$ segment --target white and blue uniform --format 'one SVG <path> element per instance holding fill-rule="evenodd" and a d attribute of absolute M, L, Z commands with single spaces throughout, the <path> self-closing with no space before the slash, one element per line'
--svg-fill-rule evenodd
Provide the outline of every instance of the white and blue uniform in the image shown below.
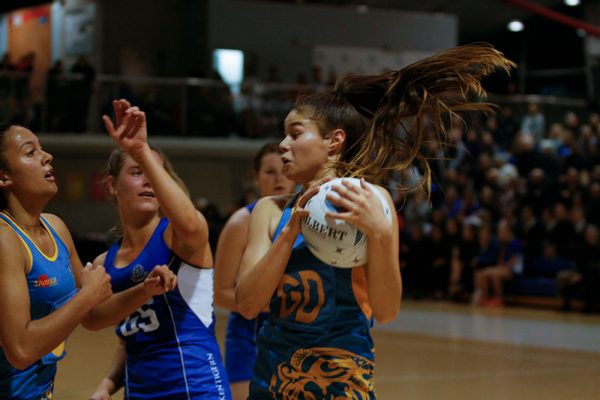
<path fill-rule="evenodd" d="M 132 263 L 124 267 L 114 267 L 114 261 L 120 246 L 120 242 L 114 244 L 108 251 L 104 266 L 111 276 L 113 291 L 117 292 L 125 290 L 143 281 L 148 273 L 157 265 L 166 264 L 178 277 L 178 285 L 173 291 L 152 298 L 117 327 L 116 333 L 125 343 L 126 354 L 125 385 L 125 395 L 127 399 L 162 399 L 166 400 L 193 399 L 230 399 L 229 385 L 222 363 L 220 350 L 214 334 L 213 295 L 213 270 L 193 267 L 183 262 L 166 244 L 163 237 L 169 221 L 163 217 L 144 249 Z"/>
<path fill-rule="evenodd" d="M 49 257 L 42 252 L 33 241 L 6 213 L 0 212 L 0 222 L 9 226 L 17 233 L 30 257 L 31 264 L 26 277 L 30 302 L 30 316 L 31 320 L 41 319 L 59 308 L 74 296 L 77 291 L 76 284 L 71 265 L 68 249 L 48 221 L 41 217 L 42 224 L 51 237 L 54 243 L 54 254 Z M 53 385 L 57 362 L 66 356 L 64 340 L 59 346 L 36 362 L 23 370 L 15 369 L 7 360 L 4 352 L 0 347 L 0 398 L 4 399 L 25 400 L 45 400 L 53 398 Z"/>

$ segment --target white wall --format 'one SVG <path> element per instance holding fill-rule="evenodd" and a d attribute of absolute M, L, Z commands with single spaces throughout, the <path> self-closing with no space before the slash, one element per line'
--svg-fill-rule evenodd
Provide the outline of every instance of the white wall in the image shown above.
<path fill-rule="evenodd" d="M 281 4 L 262 2 L 249 2 L 230 0 L 209 0 L 209 48 L 229 48 L 240 49 L 256 55 L 259 62 L 259 76 L 265 78 L 268 65 L 276 65 L 284 79 L 293 81 L 298 73 L 310 71 L 313 48 L 317 46 L 340 46 L 369 47 L 396 50 L 405 50 L 429 52 L 454 46 L 458 43 L 458 19 L 452 15 L 372 9 L 366 13 L 359 13 L 353 8 L 346 8 L 318 5 L 296 4 Z"/>

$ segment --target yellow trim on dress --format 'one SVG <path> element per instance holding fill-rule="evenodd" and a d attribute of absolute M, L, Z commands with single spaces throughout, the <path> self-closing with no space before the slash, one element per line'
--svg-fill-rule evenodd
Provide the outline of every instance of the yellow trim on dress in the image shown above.
<path fill-rule="evenodd" d="M 48 233 L 51 237 L 54 248 L 54 254 L 49 257 L 43 252 L 41 250 L 30 236 L 7 214 L 3 212 L 0 212 L 15 224 L 15 227 L 29 239 L 41 255 L 49 261 L 52 262 L 56 261 L 58 254 L 58 247 L 54 236 L 48 227 L 45 223 L 41 217 L 40 220 L 44 228 Z"/>
<path fill-rule="evenodd" d="M 32 268 L 33 264 L 33 257 L 30 248 L 21 236 L 17 234 L 17 236 L 22 243 L 28 255 L 29 259 L 29 264 L 26 271 L 27 276 L 30 272 Z M 5 224 L 14 231 L 14 228 L 7 222 L 3 219 L 0 218 L 0 222 L 4 223 Z M 5 215 L 7 215 L 5 213 L 1 212 L 0 213 L 0 214 Z"/>

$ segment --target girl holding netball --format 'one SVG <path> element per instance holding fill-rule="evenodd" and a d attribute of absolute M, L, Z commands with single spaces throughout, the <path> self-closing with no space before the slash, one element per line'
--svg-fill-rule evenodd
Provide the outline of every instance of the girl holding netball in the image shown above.
<path fill-rule="evenodd" d="M 421 184 L 428 187 L 430 174 L 423 143 L 430 140 L 442 141 L 445 133 L 444 116 L 465 110 L 486 110 L 490 105 L 469 102 L 467 95 L 484 93 L 479 80 L 497 68 L 508 70 L 513 64 L 489 45 L 471 45 L 451 49 L 396 71 L 374 76 L 344 78 L 338 81 L 332 93 L 317 93 L 299 98 L 285 120 L 285 136 L 280 145 L 285 175 L 305 188 L 287 203 L 277 198 L 266 198 L 259 201 L 252 214 L 247 245 L 236 290 L 236 307 L 247 318 L 255 317 L 269 300 L 270 313 L 258 336 L 258 354 L 250 387 L 250 399 L 343 398 L 375 398 L 373 341 L 369 332 L 374 318 L 383 323 L 396 317 L 399 309 L 402 290 L 398 254 L 398 227 L 395 215 L 389 223 L 376 197 L 375 189 L 386 196 L 389 206 L 393 207 L 390 196 L 380 187 L 371 187 L 364 181 L 381 182 L 390 172 L 403 170 L 417 162 L 422 166 L 425 179 Z M 366 265 L 350 269 L 335 268 L 316 259 L 308 249 L 301 234 L 301 219 L 308 213 L 302 208 L 328 178 L 348 176 L 363 178 L 360 188 L 347 183 L 337 186 L 327 199 L 344 211 L 328 213 L 331 217 L 355 224 L 368 238 L 368 261 Z M 424 123 L 427 116 L 435 132 L 426 132 Z"/>

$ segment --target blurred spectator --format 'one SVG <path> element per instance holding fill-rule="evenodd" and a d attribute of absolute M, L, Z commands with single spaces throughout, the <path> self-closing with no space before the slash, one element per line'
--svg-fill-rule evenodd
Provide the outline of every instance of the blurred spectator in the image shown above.
<path fill-rule="evenodd" d="M 89 108 L 90 100 L 93 90 L 93 84 L 95 77 L 95 69 L 90 62 L 87 56 L 81 54 L 75 63 L 72 67 L 70 73 L 79 75 L 72 82 L 72 92 L 71 119 L 73 124 L 70 130 L 77 132 L 84 132 L 87 128 L 87 119 Z"/>
<path fill-rule="evenodd" d="M 431 255 L 431 261 L 429 279 L 430 290 L 428 292 L 433 295 L 434 299 L 440 299 L 444 298 L 449 286 L 450 261 L 451 251 L 451 243 L 446 239 L 441 225 L 433 225 L 431 232 L 431 236 L 430 245 L 428 250 Z"/>
<path fill-rule="evenodd" d="M 521 122 L 520 129 L 521 133 L 531 135 L 535 143 L 539 143 L 543 139 L 545 135 L 545 116 L 541 113 L 540 109 L 539 104 L 533 102 L 528 104 L 528 108 L 527 113 L 523 118 Z"/>
<path fill-rule="evenodd" d="M 409 230 L 417 226 L 423 226 L 429 218 L 431 211 L 431 206 L 424 191 L 419 190 L 409 195 L 408 195 L 406 204 L 404 208 L 404 217 L 406 225 Z"/>
<path fill-rule="evenodd" d="M 229 136 L 237 131 L 237 118 L 233 106 L 232 94 L 228 86 L 217 71 L 212 71 L 211 76 L 211 82 L 206 85 L 200 85 L 188 86 L 187 119 L 187 131 L 182 133 L 185 135 L 202 136 L 209 137 Z"/>
<path fill-rule="evenodd" d="M 560 257 L 567 258 L 573 254 L 573 247 L 576 237 L 576 233 L 573 225 L 569 217 L 566 207 L 563 203 L 558 202 L 550 209 L 545 209 L 543 214 L 547 240 L 551 243 L 556 246 L 558 256 Z"/>
<path fill-rule="evenodd" d="M 506 106 L 502 107 L 500 115 L 497 121 L 498 129 L 497 127 L 496 138 L 495 136 L 497 142 L 502 148 L 509 149 L 511 148 L 515 137 L 519 128 L 517 123 L 514 118 L 514 113 L 512 107 Z"/>
<path fill-rule="evenodd" d="M 523 204 L 530 205 L 538 217 L 541 216 L 542 211 L 549 205 L 554 202 L 556 197 L 547 179 L 544 170 L 540 168 L 534 168 L 528 175 L 528 180 L 526 184 L 526 192 L 522 200 Z"/>
<path fill-rule="evenodd" d="M 220 213 L 217 206 L 204 197 L 199 197 L 194 200 L 195 208 L 202 213 L 206 220 L 208 225 L 210 234 L 209 242 L 213 255 L 216 250 L 217 241 L 225 222 L 225 220 Z"/>
<path fill-rule="evenodd" d="M 446 191 L 445 196 L 445 200 L 443 206 L 443 210 L 446 216 L 451 219 L 456 217 L 462 213 L 464 207 L 464 203 L 460 197 L 456 187 L 454 186 L 449 186 Z"/>
<path fill-rule="evenodd" d="M 544 228 L 537 219 L 531 206 L 529 205 L 524 205 L 520 212 L 520 217 L 516 229 L 516 233 L 519 238 L 521 238 L 521 242 L 524 256 L 526 260 L 533 259 L 542 255 L 542 246 L 545 235 Z"/>
<path fill-rule="evenodd" d="M 521 246 L 519 242 L 514 236 L 509 226 L 506 222 L 501 222 L 498 226 L 498 238 L 490 241 L 486 246 L 485 258 L 480 254 L 479 267 L 475 274 L 474 280 L 475 284 L 475 294 L 474 301 L 476 305 L 501 306 L 504 304 L 503 293 L 503 283 L 508 280 L 512 279 L 514 274 L 518 274 L 522 273 L 523 265 Z M 494 296 L 490 296 L 490 291 L 494 291 Z M 484 238 L 484 241 L 489 240 Z"/>
<path fill-rule="evenodd" d="M 408 241 L 404 246 L 405 250 L 402 256 L 405 261 L 405 271 L 403 271 L 403 281 L 405 285 L 408 296 L 418 299 L 424 297 L 427 293 L 431 285 L 430 276 L 431 267 L 433 260 L 432 254 L 430 250 L 431 242 L 430 238 L 424 234 L 424 229 L 420 226 L 414 226 L 409 230 Z"/>
<path fill-rule="evenodd" d="M 477 261 L 478 247 L 475 228 L 473 224 L 469 223 L 463 223 L 459 241 L 453 245 L 450 264 L 450 283 L 448 292 L 451 299 L 459 299 L 472 285 L 472 279 Z"/>
<path fill-rule="evenodd" d="M 589 188 L 589 198 L 585 206 L 585 214 L 589 222 L 595 224 L 596 226 L 600 226 L 600 182 L 592 182 Z"/>
<path fill-rule="evenodd" d="M 15 96 L 18 101 L 24 100 L 26 98 L 30 95 L 30 90 L 29 86 L 30 80 L 31 75 L 34 69 L 35 56 L 35 52 L 29 52 L 22 56 L 17 63 L 14 70 L 18 73 L 17 78 L 15 82 Z"/>
<path fill-rule="evenodd" d="M 46 88 L 46 130 L 50 132 L 65 131 L 68 129 L 67 125 L 71 115 L 68 91 L 70 82 L 65 79 L 65 72 L 62 60 L 56 60 L 53 65 L 49 68 L 47 75 Z"/>
<path fill-rule="evenodd" d="M 10 52 L 9 54 L 8 52 L 3 55 L 1 60 L 0 61 L 0 71 L 14 71 L 16 68 L 15 64 L 11 61 Z"/>
<path fill-rule="evenodd" d="M 590 225 L 585 229 L 584 240 L 582 244 L 578 246 L 577 253 L 575 260 L 575 265 L 573 269 L 561 271 L 557 277 L 558 294 L 561 299 L 561 309 L 567 311 L 572 308 L 572 301 L 580 289 L 585 303 L 584 308 L 584 312 L 591 312 L 599 302 L 600 298 L 600 243 L 598 229 L 595 225 Z"/>
<path fill-rule="evenodd" d="M 11 62 L 9 53 L 5 53 L 0 61 L 0 97 L 5 98 L 10 97 L 12 90 L 12 73 L 16 70 L 16 66 Z"/>

